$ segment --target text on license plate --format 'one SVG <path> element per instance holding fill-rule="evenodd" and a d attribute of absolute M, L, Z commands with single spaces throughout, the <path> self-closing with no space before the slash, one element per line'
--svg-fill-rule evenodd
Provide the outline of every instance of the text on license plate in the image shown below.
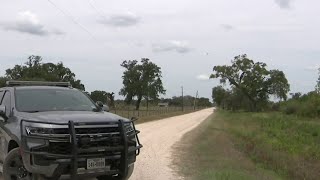
<path fill-rule="evenodd" d="M 93 159 L 87 159 L 87 169 L 94 169 L 105 168 L 105 159 L 103 158 L 95 158 Z"/>

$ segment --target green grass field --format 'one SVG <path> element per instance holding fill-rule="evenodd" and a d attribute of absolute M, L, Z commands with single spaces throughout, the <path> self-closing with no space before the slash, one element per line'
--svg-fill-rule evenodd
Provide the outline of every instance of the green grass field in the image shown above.
<path fill-rule="evenodd" d="M 248 155 L 253 161 L 261 166 L 261 167 L 271 169 L 283 177 L 290 179 L 319 179 L 320 175 L 320 123 L 319 119 L 300 118 L 302 117 L 285 115 L 281 113 L 234 113 L 219 111 L 218 116 L 225 120 L 228 125 L 228 131 L 233 135 L 233 139 L 238 149 Z"/>
<path fill-rule="evenodd" d="M 185 176 L 191 179 L 203 180 L 216 179 L 220 180 L 231 179 L 319 179 L 320 175 L 320 119 L 315 119 L 299 118 L 295 116 L 290 116 L 279 113 L 247 113 L 243 112 L 235 113 L 218 110 L 212 118 L 210 118 L 198 128 L 183 138 L 184 142 L 177 147 L 177 151 L 183 153 L 176 161 L 177 166 L 185 166 L 179 171 Z M 188 149 L 187 153 L 182 152 L 183 149 Z"/>

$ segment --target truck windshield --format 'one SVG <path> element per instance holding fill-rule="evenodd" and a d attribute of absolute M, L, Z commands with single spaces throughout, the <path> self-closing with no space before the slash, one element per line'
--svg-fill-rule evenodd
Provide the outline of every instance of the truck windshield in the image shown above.
<path fill-rule="evenodd" d="M 93 111 L 97 110 L 97 107 L 86 95 L 79 91 L 74 89 L 17 89 L 15 95 L 16 93 L 16 107 L 18 111 L 23 112 L 32 112 L 53 111 Z"/>

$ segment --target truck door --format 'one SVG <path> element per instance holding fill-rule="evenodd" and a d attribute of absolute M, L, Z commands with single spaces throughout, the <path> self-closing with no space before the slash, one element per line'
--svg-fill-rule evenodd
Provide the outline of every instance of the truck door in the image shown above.
<path fill-rule="evenodd" d="M 0 105 L 2 105 L 6 106 L 6 113 L 7 117 L 9 117 L 11 112 L 11 96 L 9 91 L 0 91 Z M 2 121 L 0 121 L 0 161 L 3 162 L 6 154 L 6 140 L 4 136 L 3 131 L 4 122 Z"/>
<path fill-rule="evenodd" d="M 4 148 L 3 143 L 5 142 L 3 142 L 5 138 L 3 136 L 2 129 L 1 127 L 3 123 L 1 121 L 0 124 L 1 122 L 0 127 L 0 161 L 3 162 L 4 160 L 4 151 L 3 146 Z M 0 90 L 0 106 L 2 101 L 2 100 L 4 93 L 4 91 L 2 90 Z"/>

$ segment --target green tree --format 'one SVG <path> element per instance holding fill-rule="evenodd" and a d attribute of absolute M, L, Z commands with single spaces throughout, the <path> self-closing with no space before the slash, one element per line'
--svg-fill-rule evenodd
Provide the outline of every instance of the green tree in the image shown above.
<path fill-rule="evenodd" d="M 291 99 L 299 99 L 302 95 L 302 93 L 301 92 L 298 92 L 294 93 L 290 93 L 291 97 Z"/>
<path fill-rule="evenodd" d="M 7 86 L 6 85 L 6 81 L 9 79 L 5 77 L 0 77 L 0 88 L 3 87 Z"/>
<path fill-rule="evenodd" d="M 104 103 L 107 103 L 108 95 L 108 93 L 104 91 L 94 90 L 96 91 L 91 92 L 90 95 L 91 99 L 95 102 L 100 101 Z"/>
<path fill-rule="evenodd" d="M 213 101 L 216 105 L 220 107 L 222 104 L 227 95 L 227 91 L 221 86 L 216 86 L 218 87 L 214 87 L 212 90 L 212 97 Z"/>
<path fill-rule="evenodd" d="M 147 101 L 150 99 L 158 99 L 160 94 L 165 94 L 165 90 L 163 86 L 161 78 L 162 78 L 161 72 L 161 68 L 146 58 L 142 58 L 140 65 L 137 60 L 133 60 L 125 61 L 120 65 L 125 68 L 122 78 L 123 78 L 123 88 L 121 89 L 119 94 L 125 96 L 126 103 L 130 103 L 135 96 L 137 98 L 136 105 L 136 109 L 138 110 L 140 106 L 141 101 L 144 97 Z"/>
<path fill-rule="evenodd" d="M 209 99 L 210 98 L 208 98 L 201 97 L 197 99 L 197 106 L 200 107 L 211 107 L 212 105 L 212 104 Z"/>
<path fill-rule="evenodd" d="M 234 110 L 245 109 L 243 110 L 250 109 L 247 104 L 250 104 L 247 97 L 243 95 L 243 93 L 238 89 L 234 87 L 233 86 L 231 90 L 225 89 L 221 86 L 216 86 L 218 87 L 214 87 L 212 91 L 212 96 L 213 100 L 217 106 L 223 108 L 221 109 L 226 109 L 236 111 Z"/>
<path fill-rule="evenodd" d="M 12 68 L 6 70 L 6 76 L 8 79 L 17 80 L 31 80 L 48 81 L 69 82 L 73 85 L 72 86 L 81 90 L 85 90 L 85 88 L 81 81 L 75 78 L 75 74 L 61 62 L 57 63 L 58 64 L 50 63 L 42 63 L 42 57 L 40 56 L 35 56 L 33 55 L 29 57 L 27 62 L 23 65 L 16 65 Z"/>
<path fill-rule="evenodd" d="M 259 105 L 263 102 L 267 102 L 270 95 L 273 95 L 281 99 L 287 100 L 287 94 L 290 90 L 290 86 L 283 72 L 278 70 L 266 70 L 267 65 L 262 62 L 255 62 L 247 57 L 245 54 L 237 56 L 231 61 L 233 65 L 214 66 L 213 70 L 214 72 L 210 78 L 219 78 L 221 83 L 229 82 L 229 85 L 233 88 L 235 88 L 241 91 L 241 93 L 249 99 L 251 106 L 251 111 L 255 111 L 259 110 L 260 106 Z"/>

